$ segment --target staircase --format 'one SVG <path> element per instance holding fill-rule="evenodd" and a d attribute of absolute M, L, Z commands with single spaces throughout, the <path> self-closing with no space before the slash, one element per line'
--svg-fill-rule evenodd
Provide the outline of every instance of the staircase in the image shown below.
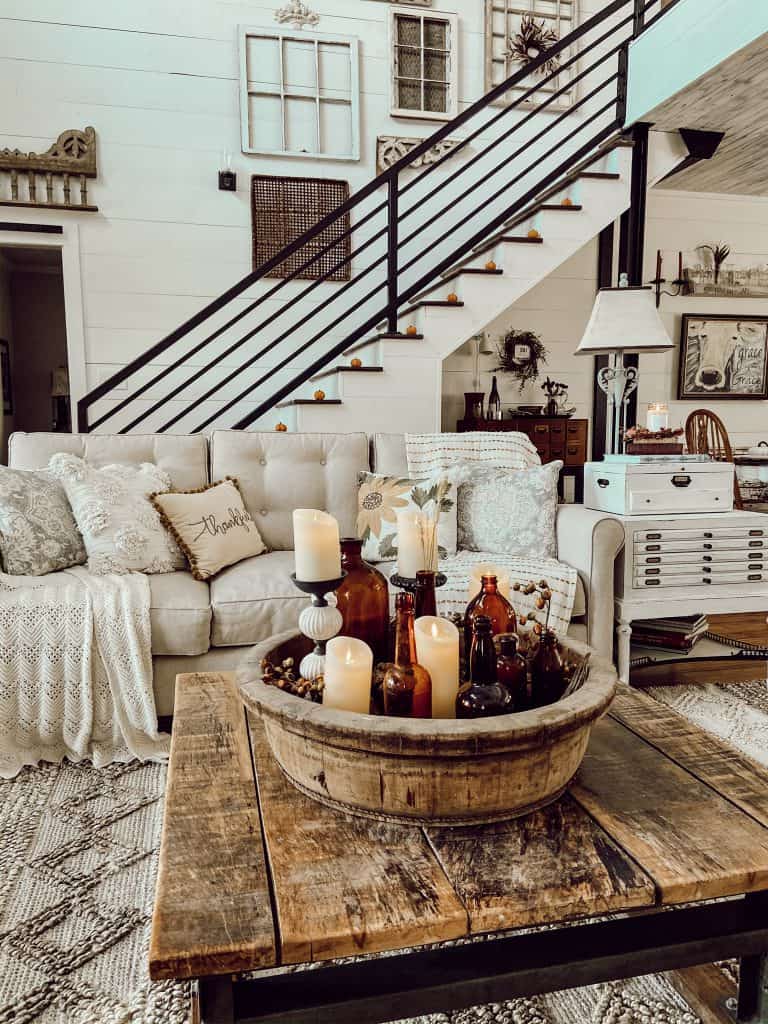
<path fill-rule="evenodd" d="M 660 16 L 659 0 L 614 0 L 540 56 L 461 113 L 289 245 L 140 356 L 87 394 L 78 404 L 79 431 L 189 433 L 223 427 L 273 429 L 279 422 L 297 431 L 439 430 L 443 359 L 486 326 L 630 206 L 632 142 L 624 133 L 628 44 Z M 688 153 L 677 133 L 653 133 L 647 184 L 666 176 Z M 459 132 L 459 145 L 417 173 L 410 165 L 440 141 Z M 329 253 L 334 260 L 319 279 L 307 283 L 299 277 Z M 285 260 L 301 252 L 300 264 L 283 278 L 269 277 Z M 327 279 L 349 263 L 350 279 L 340 285 Z M 515 102 L 499 105 L 514 85 Z M 349 238 L 348 252 L 338 245 Z"/>

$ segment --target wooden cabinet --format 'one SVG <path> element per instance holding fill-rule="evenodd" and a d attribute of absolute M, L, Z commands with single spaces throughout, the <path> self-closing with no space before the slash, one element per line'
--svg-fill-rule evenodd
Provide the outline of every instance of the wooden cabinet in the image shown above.
<path fill-rule="evenodd" d="M 560 417 L 511 417 L 503 420 L 460 420 L 457 424 L 457 432 L 477 430 L 486 431 L 518 431 L 526 434 L 534 444 L 543 463 L 560 459 L 565 464 L 562 475 L 575 477 L 575 500 L 580 503 L 583 499 L 583 468 L 587 459 L 588 419 L 568 419 Z"/>

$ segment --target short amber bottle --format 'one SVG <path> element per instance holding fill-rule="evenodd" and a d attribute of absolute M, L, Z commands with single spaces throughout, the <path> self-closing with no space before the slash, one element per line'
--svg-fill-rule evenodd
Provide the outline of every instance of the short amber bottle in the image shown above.
<path fill-rule="evenodd" d="M 534 652 L 530 665 L 531 681 L 531 702 L 533 707 L 539 707 L 554 703 L 561 698 L 566 687 L 564 665 L 558 649 L 556 635 L 549 630 L 542 634 Z"/>
<path fill-rule="evenodd" d="M 530 699 L 528 691 L 528 676 L 526 660 L 518 651 L 518 638 L 516 634 L 502 634 L 497 639 L 498 648 L 497 661 L 497 675 L 499 683 L 507 689 L 513 700 L 515 712 L 525 710 L 530 706 Z"/>
<path fill-rule="evenodd" d="M 473 636 L 469 660 L 469 680 L 459 690 L 456 700 L 456 717 L 460 719 L 488 717 L 509 713 L 514 710 L 512 697 L 507 689 L 498 682 L 496 653 L 492 633 L 492 624 L 489 617 L 480 615 L 475 618 Z"/>
<path fill-rule="evenodd" d="M 382 685 L 385 715 L 398 717 L 432 718 L 431 700 L 432 685 L 429 672 L 417 663 L 414 626 L 414 599 L 410 593 L 399 593 L 396 599 L 395 661 L 385 666 Z"/>
<path fill-rule="evenodd" d="M 492 627 L 492 635 L 508 633 L 515 633 L 517 629 L 517 621 L 514 609 L 510 603 L 499 591 L 497 577 L 491 574 L 483 574 L 481 578 L 481 589 L 468 605 L 465 614 L 465 656 L 468 663 L 472 642 L 474 621 L 479 616 L 484 616 L 490 619 Z"/>

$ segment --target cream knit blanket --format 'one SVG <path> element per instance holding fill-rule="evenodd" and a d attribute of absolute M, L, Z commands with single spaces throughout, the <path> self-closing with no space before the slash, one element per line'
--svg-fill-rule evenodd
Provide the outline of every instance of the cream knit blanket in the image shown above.
<path fill-rule="evenodd" d="M 163 759 L 168 753 L 168 737 L 158 732 L 152 680 L 149 580 L 141 574 L 94 576 L 79 567 L 41 577 L 23 577 L 0 574 L 0 778 L 12 778 L 25 766 L 45 761 L 60 763 L 65 757 L 74 762 L 88 759 L 98 768 L 113 762 Z"/>

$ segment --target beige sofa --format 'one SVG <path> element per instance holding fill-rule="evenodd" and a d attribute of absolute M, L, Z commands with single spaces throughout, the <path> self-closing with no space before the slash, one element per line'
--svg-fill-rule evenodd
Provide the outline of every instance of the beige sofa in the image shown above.
<path fill-rule="evenodd" d="M 199 435 L 12 434 L 9 443 L 9 466 L 20 469 L 43 469 L 52 454 L 66 450 L 95 464 L 152 462 L 166 470 L 175 489 L 193 489 L 228 475 L 237 477 L 246 503 L 270 551 L 226 569 L 208 583 L 196 581 L 186 572 L 151 575 L 151 619 L 157 705 L 160 716 L 172 713 L 175 676 L 180 672 L 225 670 L 237 666 L 247 648 L 273 634 L 294 627 L 307 598 L 296 590 L 288 577 L 293 568 L 291 512 L 296 506 L 326 509 L 338 519 L 342 535 L 355 535 L 357 474 L 370 468 L 385 474 L 408 475 L 403 434 L 305 434 L 216 431 L 209 437 Z M 602 654 L 612 657 L 613 613 L 613 565 L 623 542 L 623 532 L 614 520 L 576 505 L 563 505 L 558 509 L 557 528 L 560 559 L 578 569 L 579 585 L 570 632 L 589 642 Z"/>

